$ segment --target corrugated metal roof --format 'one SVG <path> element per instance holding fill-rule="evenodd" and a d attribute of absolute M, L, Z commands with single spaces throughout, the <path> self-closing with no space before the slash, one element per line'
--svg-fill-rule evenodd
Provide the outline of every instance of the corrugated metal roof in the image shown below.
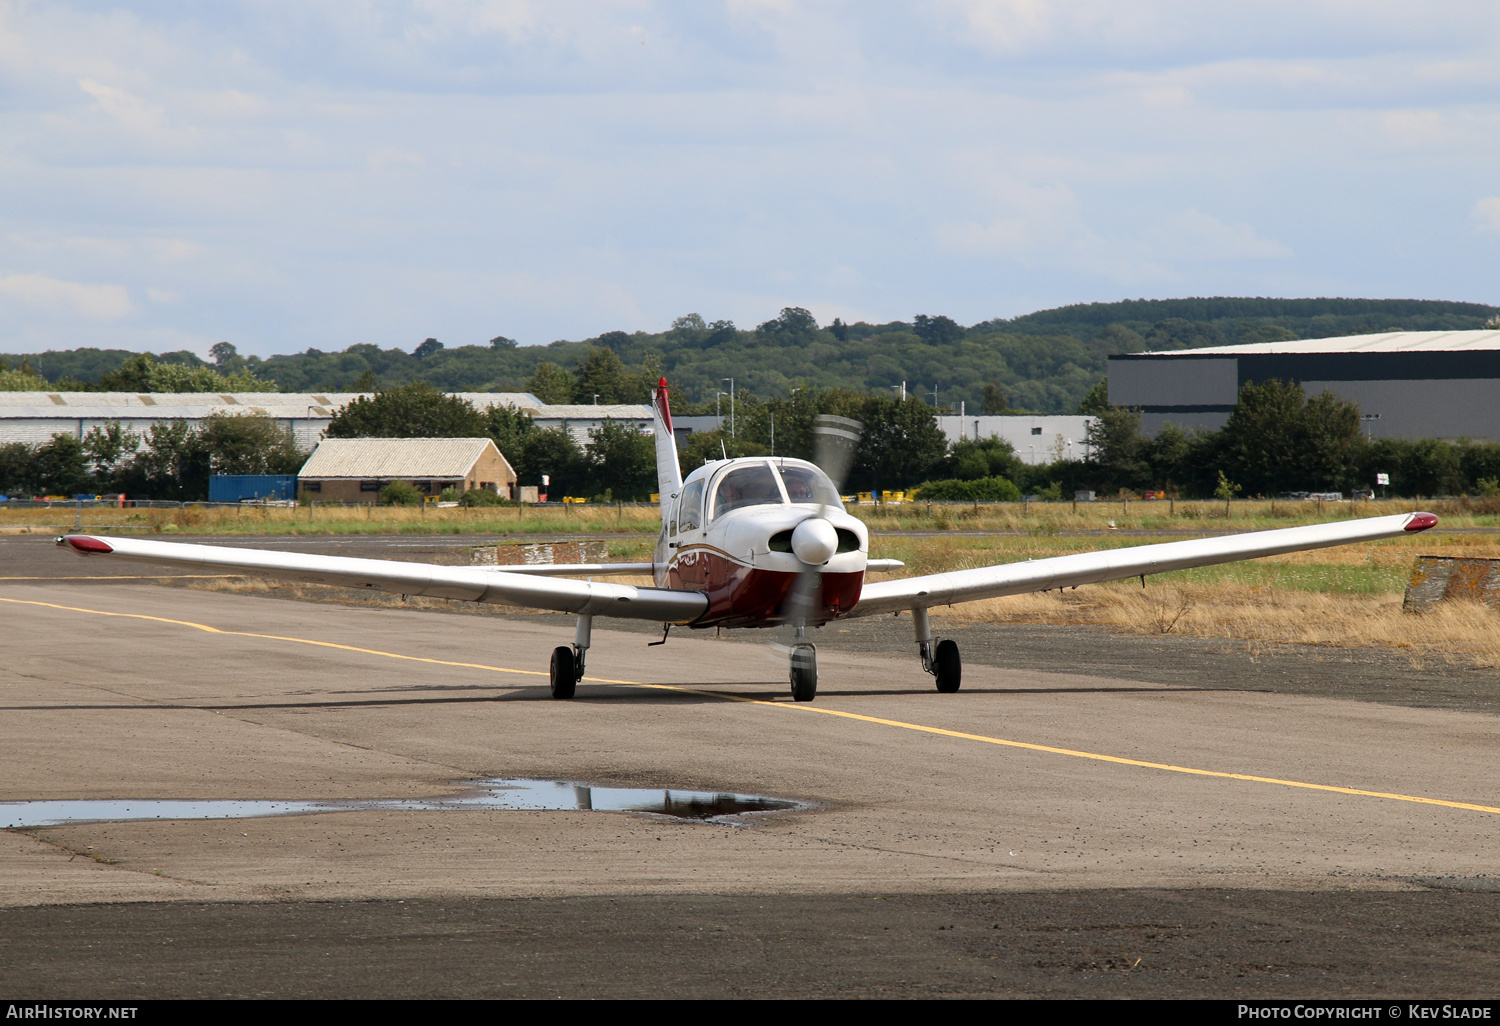
<path fill-rule="evenodd" d="M 643 404 L 561 404 L 557 405 L 539 405 L 527 410 L 534 420 L 568 419 L 566 420 L 611 419 L 625 420 L 650 419 L 654 416 L 651 407 Z"/>
<path fill-rule="evenodd" d="M 1159 356 L 1189 356 L 1209 354 L 1237 355 L 1313 353 L 1381 353 L 1482 351 L 1500 349 L 1500 330 L 1468 330 L 1464 331 L 1400 331 L 1314 339 L 1150 352 L 1142 355 Z"/>
<path fill-rule="evenodd" d="M 201 418 L 216 413 L 250 413 L 281 418 L 330 418 L 337 409 L 368 393 L 150 393 L 116 392 L 0 392 L 0 417 L 33 416 L 104 418 Z M 483 410 L 498 404 L 530 411 L 543 406 L 531 393 L 494 392 L 490 393 L 451 393 Z"/>
<path fill-rule="evenodd" d="M 488 448 L 494 448 L 494 443 L 489 438 L 410 438 L 406 439 L 356 438 L 356 439 L 323 439 L 298 473 L 303 478 L 413 479 L 465 477 Z"/>

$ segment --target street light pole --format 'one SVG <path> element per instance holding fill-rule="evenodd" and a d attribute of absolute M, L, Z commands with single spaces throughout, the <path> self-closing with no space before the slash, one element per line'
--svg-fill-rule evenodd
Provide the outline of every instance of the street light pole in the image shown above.
<path fill-rule="evenodd" d="M 730 377 L 721 380 L 727 381 L 732 385 L 729 394 L 731 400 L 731 437 L 737 437 L 735 415 L 735 389 L 734 378 Z"/>

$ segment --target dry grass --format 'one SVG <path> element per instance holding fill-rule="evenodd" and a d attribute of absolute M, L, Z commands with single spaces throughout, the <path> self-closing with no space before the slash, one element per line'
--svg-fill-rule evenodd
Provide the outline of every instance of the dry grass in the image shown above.
<path fill-rule="evenodd" d="M 1223 502 L 1105 501 L 1090 503 L 1002 503 L 973 506 L 920 504 L 848 507 L 874 530 L 952 530 L 1015 533 L 1045 536 L 1107 530 L 1112 521 L 1119 530 L 1240 531 L 1336 521 L 1424 509 L 1438 514 L 1446 527 L 1500 526 L 1500 500 L 1473 500 L 1362 502 L 1341 503 L 1237 501 L 1227 511 Z M 179 509 L 82 508 L 82 529 L 101 533 L 112 529 L 157 533 L 347 534 L 370 533 L 445 534 L 478 533 L 656 533 L 660 524 L 656 507 L 646 506 L 586 505 L 425 510 L 406 507 L 187 507 Z M 57 531 L 74 527 L 76 510 L 64 503 L 50 508 L 27 509 L 0 507 L 0 530 Z"/>
<path fill-rule="evenodd" d="M 79 521 L 84 532 L 107 533 L 111 530 L 155 534 L 432 534 L 489 534 L 656 533 L 661 525 L 657 508 L 595 505 L 487 507 L 432 509 L 413 507 L 335 506 L 300 507 L 215 507 L 190 505 L 182 508 L 123 509 L 108 507 L 75 509 L 59 504 L 51 508 L 0 509 L 0 530 L 71 531 Z"/>
<path fill-rule="evenodd" d="M 1142 634 L 1176 634 L 1267 643 L 1349 647 L 1383 647 L 1407 650 L 1415 655 L 1463 656 L 1467 662 L 1500 667 L 1500 613 L 1477 603 L 1448 602 L 1426 615 L 1403 614 L 1400 594 L 1357 595 L 1320 593 L 1244 585 L 1178 585 L 1142 587 L 1117 584 L 969 603 L 954 607 L 950 615 L 955 619 L 1000 622 L 1097 625 Z"/>
<path fill-rule="evenodd" d="M 1133 581 L 963 604 L 943 612 L 950 619 L 1065 625 L 1093 625 L 1142 634 L 1176 634 L 1266 643 L 1397 648 L 1421 656 L 1459 657 L 1482 666 L 1500 666 L 1500 612 L 1473 603 L 1451 602 L 1421 616 L 1402 612 L 1401 603 L 1414 558 L 1419 554 L 1500 558 L 1500 538 L 1487 533 L 1416 536 L 1296 553 L 1150 577 L 1145 588 Z M 1024 537 L 882 539 L 878 555 L 905 559 L 909 565 L 902 575 L 930 573 L 1142 543 L 1150 539 L 1037 534 Z"/>
<path fill-rule="evenodd" d="M 1417 553 L 1500 558 L 1500 536 L 1483 532 L 1422 535 L 1320 550 L 1151 577 L 1145 590 L 1134 582 L 960 605 L 945 614 L 960 619 L 1057 624 L 1087 624 L 1140 633 L 1219 637 L 1249 642 L 1388 647 L 1423 655 L 1461 656 L 1489 666 L 1500 666 L 1500 614 L 1481 606 L 1454 602 L 1422 616 L 1401 613 L 1401 597 Z M 1160 502 L 1081 504 L 1076 514 L 1070 504 L 1032 505 L 1027 517 L 1020 504 L 979 507 L 860 507 L 854 510 L 876 530 L 951 529 L 980 532 L 926 537 L 876 536 L 871 555 L 903 559 L 907 576 L 1140 544 L 1157 539 L 1102 531 L 1110 518 L 1126 529 L 1247 530 L 1411 510 L 1411 502 L 1327 504 L 1320 519 L 1314 504 L 1237 504 L 1226 521 L 1222 504 Z M 523 508 L 428 510 L 396 508 L 230 509 L 198 507 L 152 510 L 83 509 L 84 530 L 132 530 L 166 534 L 615 534 L 607 544 L 610 559 L 634 561 L 648 558 L 659 522 L 654 507 L 577 506 L 564 509 Z M 196 587 L 325 601 L 400 606 L 401 598 L 325 587 L 275 584 L 249 578 L 198 582 Z M 55 530 L 73 526 L 71 507 L 0 512 L 0 529 Z M 1480 503 L 1423 503 L 1442 517 L 1444 527 L 1485 527 L 1497 522 L 1495 511 Z M 506 615 L 516 609 L 412 598 L 409 607 L 460 610 L 479 615 Z M 614 578 L 622 583 L 649 584 L 649 580 Z"/>
<path fill-rule="evenodd" d="M 971 506 L 922 504 L 849 507 L 874 530 L 970 530 L 1060 534 L 1106 529 L 1112 521 L 1119 530 L 1237 531 L 1263 529 L 1421 511 L 1435 512 L 1446 526 L 1500 526 L 1500 499 L 1406 500 L 1316 503 L 1251 500 L 1226 504 L 1218 501 L 1110 500 L 1091 503 L 1000 503 Z"/>

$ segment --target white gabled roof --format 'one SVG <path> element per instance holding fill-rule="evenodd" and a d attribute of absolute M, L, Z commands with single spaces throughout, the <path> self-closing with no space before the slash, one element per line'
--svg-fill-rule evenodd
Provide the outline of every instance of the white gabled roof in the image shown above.
<path fill-rule="evenodd" d="M 1500 350 L 1500 330 L 1487 330 L 1455 331 L 1398 331 L 1315 339 L 1233 345 L 1145 353 L 1140 355 L 1167 356 L 1214 354 L 1231 355 L 1284 354 L 1450 352 Z"/>
<path fill-rule="evenodd" d="M 487 449 L 495 449 L 493 441 L 488 438 L 357 438 L 353 439 L 322 439 L 297 475 L 302 478 L 329 479 L 460 479 L 466 477 Z"/>

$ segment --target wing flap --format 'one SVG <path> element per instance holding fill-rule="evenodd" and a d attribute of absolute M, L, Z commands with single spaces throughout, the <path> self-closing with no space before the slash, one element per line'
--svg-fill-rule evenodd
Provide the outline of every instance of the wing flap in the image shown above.
<path fill-rule="evenodd" d="M 1436 517 L 1424 512 L 1307 526 L 1100 551 L 866 584 L 850 616 L 862 616 L 1082 585 L 1364 541 L 1401 536 L 1436 525 Z"/>
<path fill-rule="evenodd" d="M 560 611 L 678 623 L 690 623 L 707 609 L 707 598 L 702 593 L 597 582 L 554 579 L 479 567 L 452 567 L 409 562 L 317 555 L 127 538 L 72 535 L 58 541 L 80 555 L 140 563 L 220 569 L 292 581 L 477 602 L 488 602 Z"/>

